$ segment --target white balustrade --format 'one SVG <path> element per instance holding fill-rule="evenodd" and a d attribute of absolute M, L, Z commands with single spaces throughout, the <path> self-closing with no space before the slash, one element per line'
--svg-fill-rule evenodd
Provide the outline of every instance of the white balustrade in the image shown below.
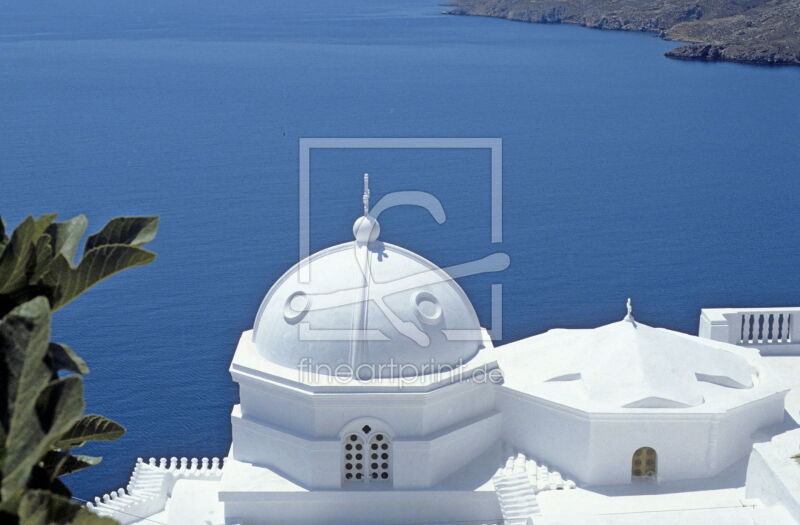
<path fill-rule="evenodd" d="M 745 346 L 753 346 L 759 348 L 765 355 L 769 354 L 794 353 L 800 351 L 800 307 L 787 307 L 785 308 L 752 308 L 730 309 L 702 309 L 700 318 L 699 335 L 709 339 Z"/>

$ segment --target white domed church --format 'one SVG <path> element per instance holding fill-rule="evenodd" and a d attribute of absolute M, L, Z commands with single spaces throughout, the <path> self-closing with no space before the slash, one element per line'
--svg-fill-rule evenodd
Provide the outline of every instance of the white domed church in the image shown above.
<path fill-rule="evenodd" d="M 467 296 L 450 274 L 421 256 L 383 240 L 377 220 L 366 213 L 354 223 L 354 241 L 325 249 L 298 263 L 275 282 L 261 304 L 252 329 L 241 334 L 229 371 L 239 388 L 240 402 L 231 409 L 232 445 L 225 461 L 139 461 L 129 486 L 89 506 L 128 524 L 148 515 L 168 524 L 200 523 L 306 525 L 338 524 L 531 523 L 540 511 L 536 496 L 543 491 L 712 478 L 750 454 L 757 431 L 783 422 L 786 389 L 765 364 L 758 350 L 647 326 L 635 320 L 630 308 L 622 321 L 593 329 L 555 330 L 495 348 Z"/>

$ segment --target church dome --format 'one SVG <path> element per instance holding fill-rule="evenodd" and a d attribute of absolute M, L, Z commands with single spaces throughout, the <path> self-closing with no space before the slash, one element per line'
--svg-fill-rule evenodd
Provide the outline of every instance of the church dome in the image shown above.
<path fill-rule="evenodd" d="M 377 240 L 379 225 L 373 217 L 361 217 L 354 226 L 355 241 L 324 249 L 291 268 L 273 285 L 262 302 L 254 325 L 253 336 L 258 352 L 267 359 L 282 366 L 324 374 L 365 379 L 416 376 L 456 367 L 474 357 L 481 344 L 481 330 L 475 311 L 463 290 L 445 271 L 426 259 L 406 249 Z"/>
<path fill-rule="evenodd" d="M 758 372 L 748 357 L 749 351 L 733 346 L 661 328 L 654 328 L 634 320 L 630 313 L 624 320 L 592 329 L 557 329 L 502 347 L 506 357 L 500 362 L 510 386 L 521 384 L 520 389 L 569 404 L 585 399 L 595 404 L 620 408 L 688 408 L 702 405 L 734 402 L 743 397 L 736 393 L 753 389 Z M 525 368 L 528 360 L 535 364 Z"/>

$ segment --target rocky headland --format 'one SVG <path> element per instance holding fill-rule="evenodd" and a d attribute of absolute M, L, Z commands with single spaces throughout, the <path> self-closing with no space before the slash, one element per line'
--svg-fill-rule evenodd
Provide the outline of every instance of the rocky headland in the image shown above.
<path fill-rule="evenodd" d="M 667 40 L 685 43 L 666 53 L 667 57 L 686 60 L 727 61 L 772 65 L 800 65 L 800 0 L 545 0 L 456 0 L 447 4 L 447 14 L 485 16 L 535 23 L 566 23 L 601 29 L 652 32 Z"/>

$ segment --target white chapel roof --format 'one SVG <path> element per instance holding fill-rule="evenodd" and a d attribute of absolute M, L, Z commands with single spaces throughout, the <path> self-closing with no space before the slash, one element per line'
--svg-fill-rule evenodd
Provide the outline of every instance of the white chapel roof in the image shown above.
<path fill-rule="evenodd" d="M 379 227 L 375 218 L 365 216 L 358 219 L 353 228 L 355 241 L 324 249 L 293 267 L 277 280 L 263 300 L 254 325 L 253 338 L 260 354 L 270 361 L 289 368 L 297 368 L 303 359 L 316 372 L 331 375 L 347 375 L 350 370 L 360 379 L 383 378 L 430 374 L 444 367 L 456 367 L 471 359 L 482 345 L 482 333 L 476 313 L 464 291 L 444 270 L 416 253 L 377 239 Z M 310 278 L 304 283 L 303 274 L 306 269 Z"/>
<path fill-rule="evenodd" d="M 758 352 L 665 329 L 646 326 L 629 316 L 621 321 L 592 329 L 556 329 L 497 348 L 499 362 L 507 387 L 567 404 L 574 402 L 586 406 L 629 409 L 644 408 L 686 408 L 717 404 L 722 400 L 743 399 L 743 394 L 752 391 L 759 381 L 759 370 L 756 364 Z"/>

